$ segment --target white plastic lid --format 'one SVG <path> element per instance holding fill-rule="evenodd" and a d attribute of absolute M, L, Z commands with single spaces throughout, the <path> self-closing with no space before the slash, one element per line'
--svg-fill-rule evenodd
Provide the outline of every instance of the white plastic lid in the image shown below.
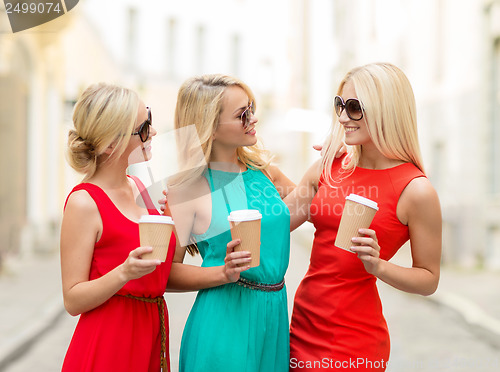
<path fill-rule="evenodd" d="M 246 210 L 240 210 L 232 211 L 228 217 L 228 221 L 236 222 L 237 220 L 238 222 L 245 221 L 251 221 L 261 219 L 262 217 L 261 213 L 257 210 L 250 209 Z"/>
<path fill-rule="evenodd" d="M 139 223 L 159 223 L 170 224 L 174 224 L 174 223 L 173 219 L 169 216 L 157 215 L 142 215 L 140 218 Z"/>
<path fill-rule="evenodd" d="M 348 200 L 362 204 L 378 211 L 378 206 L 377 202 L 374 201 L 356 194 L 351 194 L 345 198 Z"/>

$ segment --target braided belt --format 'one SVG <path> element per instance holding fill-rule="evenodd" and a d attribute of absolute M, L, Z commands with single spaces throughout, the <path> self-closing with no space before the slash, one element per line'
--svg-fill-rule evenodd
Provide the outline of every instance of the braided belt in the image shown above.
<path fill-rule="evenodd" d="M 166 304 L 164 300 L 163 295 L 155 298 L 139 297 L 127 294 L 128 295 L 124 295 L 116 294 L 116 295 L 141 301 L 149 303 L 156 303 L 158 307 L 159 314 L 160 320 L 161 344 L 161 354 L 160 356 L 161 370 L 165 372 L 169 371 L 168 364 L 167 352 L 166 347 L 167 337 L 166 333 L 165 320 Z"/>
<path fill-rule="evenodd" d="M 272 284 L 265 284 L 251 281 L 241 277 L 240 278 L 236 283 L 236 284 L 250 289 L 263 291 L 268 292 L 274 292 L 279 291 L 284 288 L 285 282 L 283 279 L 280 283 Z"/>

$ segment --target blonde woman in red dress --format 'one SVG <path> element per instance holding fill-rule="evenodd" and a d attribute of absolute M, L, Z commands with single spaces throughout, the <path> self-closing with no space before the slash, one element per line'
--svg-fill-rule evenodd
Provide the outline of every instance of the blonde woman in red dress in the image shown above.
<path fill-rule="evenodd" d="M 132 90 L 111 85 L 95 84 L 86 89 L 75 106 L 73 118 L 75 128 L 70 130 L 68 144 L 69 163 L 75 169 L 85 175 L 83 181 L 72 190 L 66 201 L 61 234 L 61 260 L 64 303 L 69 314 L 80 317 L 61 370 L 75 372 L 118 372 L 169 371 L 167 309 L 163 298 L 175 250 L 175 237 L 171 238 L 166 262 L 140 258 L 144 253 L 152 251 L 152 247 L 140 247 L 138 221 L 142 214 L 158 214 L 142 184 L 136 177 L 127 177 L 126 170 L 129 164 L 147 160 L 151 157 L 151 141 L 156 132 L 151 125 L 151 112 Z M 141 207 L 136 200 L 142 198 L 147 209 Z"/>
<path fill-rule="evenodd" d="M 381 371 L 386 369 L 390 351 L 389 335 L 376 285 L 378 279 L 402 291 L 430 296 L 436 289 L 439 281 L 441 246 L 441 213 L 437 193 L 425 175 L 418 143 L 415 101 L 410 83 L 402 71 L 391 64 L 375 63 L 352 69 L 341 82 L 334 104 L 338 119 L 324 145 L 324 156 L 307 171 L 299 186 L 285 199 L 291 212 L 291 224 L 292 230 L 309 218 L 316 227 L 309 268 L 296 293 L 290 331 L 290 371 L 322 371 L 331 370 Z M 353 238 L 350 251 L 338 248 L 334 244 L 346 196 L 352 192 L 376 201 L 380 207 L 369 229 L 360 229 L 361 237 Z M 408 239 L 411 244 L 412 267 L 402 267 L 388 261 Z M 339 159 L 334 158 L 336 151 L 344 141 L 347 146 L 347 153 Z"/>

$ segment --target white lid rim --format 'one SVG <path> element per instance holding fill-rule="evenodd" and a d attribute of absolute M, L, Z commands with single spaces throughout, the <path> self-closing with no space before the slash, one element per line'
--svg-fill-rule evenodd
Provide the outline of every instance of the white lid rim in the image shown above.
<path fill-rule="evenodd" d="M 245 210 L 240 210 L 232 211 L 228 217 L 228 221 L 232 222 L 236 222 L 253 221 L 262 219 L 262 215 L 258 210 L 252 209 L 249 209 Z"/>
<path fill-rule="evenodd" d="M 169 224 L 173 225 L 175 224 L 173 220 L 170 216 L 150 215 L 142 215 L 139 220 L 139 223 L 154 223 Z"/>
<path fill-rule="evenodd" d="M 370 208 L 374 209 L 378 211 L 379 210 L 378 205 L 378 203 L 372 200 L 362 196 L 355 194 L 351 193 L 350 195 L 346 197 L 346 200 L 348 200 L 362 204 Z"/>

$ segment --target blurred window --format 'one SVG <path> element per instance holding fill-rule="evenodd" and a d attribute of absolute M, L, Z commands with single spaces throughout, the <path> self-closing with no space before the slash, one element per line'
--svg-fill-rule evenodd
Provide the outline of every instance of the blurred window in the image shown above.
<path fill-rule="evenodd" d="M 195 52 L 196 60 L 195 59 L 196 66 L 196 70 L 199 75 L 203 73 L 205 57 L 206 34 L 206 30 L 203 25 L 199 25 L 196 30 L 196 48 Z"/>
<path fill-rule="evenodd" d="M 166 57 L 167 63 L 167 75 L 169 79 L 174 79 L 177 73 L 175 63 L 176 48 L 177 32 L 178 25 L 176 19 L 172 18 L 167 21 L 167 59 Z"/>
<path fill-rule="evenodd" d="M 492 164 L 492 192 L 496 194 L 500 193 L 500 113 L 500 36 L 494 42 L 492 57 L 492 69 L 491 67 L 492 74 L 490 94 L 491 104 L 491 113 L 490 124 L 492 136 L 491 150 L 493 155 Z"/>
<path fill-rule="evenodd" d="M 126 43 L 127 43 L 127 52 L 128 66 L 130 70 L 135 70 L 136 66 L 137 44 L 137 10 L 134 8 L 129 8 L 128 13 L 128 31 Z"/>
<path fill-rule="evenodd" d="M 235 33 L 232 37 L 231 42 L 231 57 L 230 55 L 231 61 L 231 71 L 232 71 L 234 75 L 239 76 L 240 74 L 239 68 L 241 64 L 240 65 L 241 45 L 241 40 L 240 35 L 236 34 Z"/>

